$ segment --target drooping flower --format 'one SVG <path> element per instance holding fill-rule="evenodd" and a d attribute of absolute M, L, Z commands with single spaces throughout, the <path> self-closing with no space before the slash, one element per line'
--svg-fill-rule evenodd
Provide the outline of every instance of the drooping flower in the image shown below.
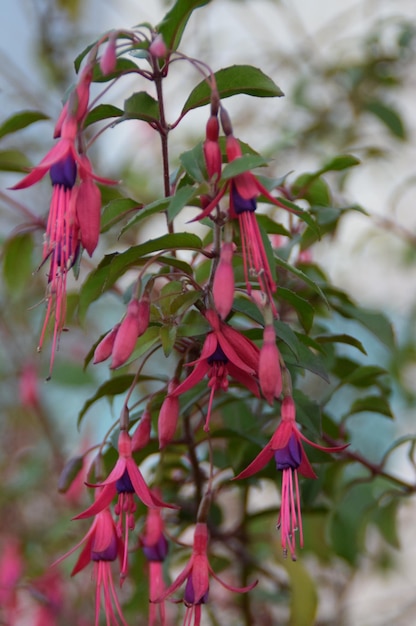
<path fill-rule="evenodd" d="M 279 351 L 276 344 L 276 336 L 274 328 L 272 324 L 266 324 L 264 329 L 263 338 L 263 344 L 260 350 L 259 363 L 259 380 L 262 393 L 268 402 L 272 404 L 274 399 L 280 396 L 282 389 L 282 377 Z"/>
<path fill-rule="evenodd" d="M 256 585 L 257 581 L 245 587 L 236 587 L 230 585 L 218 577 L 210 565 L 207 554 L 209 537 L 208 529 L 206 523 L 202 522 L 198 522 L 195 527 L 193 545 L 193 549 L 191 557 L 186 566 L 176 579 L 156 601 L 161 602 L 176 592 L 181 585 L 186 582 L 183 600 L 186 607 L 184 622 L 184 626 L 200 626 L 201 620 L 201 605 L 208 601 L 209 589 L 209 579 L 210 575 L 224 587 L 230 591 L 237 593 L 245 593 L 253 589 Z"/>
<path fill-rule="evenodd" d="M 118 498 L 114 511 L 119 518 L 117 525 L 118 535 L 124 535 L 125 544 L 124 557 L 120 575 L 124 578 L 127 572 L 128 535 L 135 525 L 136 504 L 134 498 L 134 493 L 148 508 L 161 507 L 176 508 L 175 505 L 170 505 L 165 503 L 149 489 L 137 465 L 132 456 L 132 441 L 130 436 L 125 430 L 121 430 L 118 442 L 119 457 L 114 468 L 110 473 L 106 480 L 97 485 L 89 485 L 101 489 L 95 500 L 86 510 L 74 517 L 74 519 L 83 519 L 96 515 L 109 506 L 116 494 Z"/>
<path fill-rule="evenodd" d="M 215 307 L 220 316 L 223 320 L 227 317 L 231 310 L 234 298 L 234 274 L 232 265 L 232 261 L 234 248 L 234 243 L 225 241 L 222 245 L 220 254 L 220 258 L 218 266 L 215 272 L 212 291 Z"/>
<path fill-rule="evenodd" d="M 83 546 L 82 550 L 71 573 L 71 577 L 75 575 L 86 567 L 91 561 L 94 565 L 94 573 L 96 581 L 95 610 L 95 626 L 99 624 L 101 600 L 103 596 L 106 621 L 109 626 L 119 626 L 119 619 L 123 626 L 127 626 L 122 611 L 114 584 L 111 563 L 118 558 L 121 565 L 124 561 L 124 547 L 109 509 L 105 508 L 97 513 L 90 529 L 79 543 L 52 564 L 56 565 Z"/>
<path fill-rule="evenodd" d="M 159 448 L 160 450 L 170 443 L 174 436 L 179 416 L 179 397 L 173 393 L 178 386 L 178 382 L 176 379 L 172 379 L 169 383 L 168 388 L 168 394 L 164 400 L 161 407 L 158 418 L 158 426 Z"/>
<path fill-rule="evenodd" d="M 171 395 L 177 396 L 189 390 L 201 381 L 207 374 L 209 379 L 208 385 L 211 390 L 208 404 L 206 420 L 204 430 L 208 432 L 214 394 L 220 389 L 226 391 L 229 385 L 228 376 L 230 376 L 257 396 L 259 395 L 258 386 L 256 380 L 258 373 L 259 351 L 256 345 L 239 332 L 220 320 L 217 314 L 212 310 L 207 310 L 205 315 L 214 330 L 206 336 L 199 359 L 189 364 L 195 366 L 192 372 L 184 381 L 175 388 Z"/>
<path fill-rule="evenodd" d="M 296 409 L 292 396 L 287 396 L 282 400 L 281 415 L 281 420 L 273 436 L 263 449 L 247 468 L 241 472 L 235 479 L 247 478 L 262 470 L 270 460 L 274 458 L 277 470 L 282 471 L 281 506 L 277 525 L 280 530 L 282 548 L 286 556 L 288 548 L 292 559 L 296 561 L 296 531 L 299 530 L 299 544 L 303 548 L 303 536 L 299 493 L 298 472 L 307 478 L 318 478 L 313 469 L 302 446 L 303 441 L 316 448 L 328 453 L 335 453 L 344 450 L 348 444 L 331 447 L 321 446 L 311 441 L 300 432 L 296 423 Z"/>
<path fill-rule="evenodd" d="M 148 296 L 144 295 L 140 300 L 133 298 L 128 305 L 126 315 L 120 325 L 116 334 L 111 354 L 112 356 L 111 369 L 115 369 L 124 365 L 133 352 L 137 340 L 146 330 L 149 324 L 150 308 L 150 302 Z"/>
<path fill-rule="evenodd" d="M 148 563 L 149 571 L 149 598 L 150 602 L 149 609 L 149 626 L 164 626 L 166 621 L 165 606 L 164 602 L 156 603 L 159 598 L 165 593 L 165 586 L 163 576 L 163 563 L 166 558 L 168 551 L 168 542 L 164 534 L 164 522 L 161 514 L 160 509 L 149 509 L 146 519 L 145 531 L 140 538 L 140 543 Z"/>

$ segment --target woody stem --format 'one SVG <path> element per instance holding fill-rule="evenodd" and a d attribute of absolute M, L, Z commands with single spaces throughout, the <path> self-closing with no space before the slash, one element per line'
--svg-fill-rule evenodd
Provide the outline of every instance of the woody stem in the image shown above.
<path fill-rule="evenodd" d="M 160 71 L 157 58 L 154 61 L 154 78 L 159 110 L 159 122 L 158 127 L 161 143 L 162 159 L 164 194 L 166 198 L 171 195 L 170 191 L 169 160 L 168 141 L 169 127 L 166 122 L 164 102 L 162 80 L 163 82 L 163 77 Z M 173 223 L 168 220 L 168 216 L 166 212 L 167 225 L 169 233 L 173 233 Z"/>

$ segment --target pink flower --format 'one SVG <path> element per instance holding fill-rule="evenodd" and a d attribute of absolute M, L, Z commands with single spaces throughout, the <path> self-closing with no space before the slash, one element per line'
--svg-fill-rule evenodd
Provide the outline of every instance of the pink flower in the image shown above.
<path fill-rule="evenodd" d="M 229 375 L 257 396 L 259 395 L 257 383 L 255 378 L 258 373 L 259 350 L 250 340 L 233 328 L 220 320 L 214 311 L 208 310 L 205 315 L 214 330 L 207 335 L 200 356 L 195 362 L 187 364 L 195 366 L 191 374 L 173 391 L 172 395 L 177 396 L 191 389 L 207 375 L 209 379 L 208 385 L 211 389 L 204 430 L 208 432 L 214 394 L 219 389 L 226 391 L 229 385 L 228 377 Z"/>
<path fill-rule="evenodd" d="M 280 357 L 276 342 L 276 337 L 273 324 L 265 325 L 263 337 L 263 345 L 260 350 L 259 365 L 259 381 L 262 392 L 267 401 L 272 404 L 274 399 L 280 396 L 282 389 L 282 377 L 280 363 Z"/>
<path fill-rule="evenodd" d="M 148 507 L 163 507 L 176 508 L 175 505 L 170 505 L 165 503 L 149 489 L 137 465 L 132 456 L 132 441 L 130 435 L 123 429 L 120 433 L 118 443 L 119 457 L 114 468 L 110 473 L 107 479 L 98 485 L 89 485 L 100 488 L 100 492 L 93 503 L 86 510 L 74 517 L 74 519 L 83 519 L 97 514 L 108 507 L 115 496 L 118 495 L 118 501 L 114 512 L 120 518 L 117 527 L 120 536 L 124 531 L 125 542 L 124 559 L 120 576 L 125 577 L 127 570 L 128 534 L 135 526 L 135 519 L 136 505 L 134 499 L 134 494 Z"/>
<path fill-rule="evenodd" d="M 104 53 L 100 59 L 100 68 L 104 76 L 111 74 L 115 70 L 117 61 L 116 50 L 117 39 L 118 31 L 113 31 L 110 35 Z"/>
<path fill-rule="evenodd" d="M 328 448 L 314 443 L 304 436 L 299 430 L 296 423 L 295 405 L 292 397 L 288 396 L 282 400 L 281 415 L 281 421 L 271 439 L 264 448 L 248 467 L 239 474 L 235 479 L 247 478 L 262 470 L 269 461 L 274 457 L 277 470 L 283 472 L 282 482 L 281 505 L 278 521 L 278 528 L 280 529 L 282 546 L 285 556 L 289 548 L 292 560 L 296 560 L 296 538 L 295 533 L 298 529 L 300 546 L 303 547 L 303 537 L 298 480 L 298 471 L 307 478 L 317 478 L 302 446 L 303 441 L 316 448 L 328 453 L 340 452 L 346 448 L 348 444 Z"/>
<path fill-rule="evenodd" d="M 206 139 L 203 145 L 204 156 L 208 175 L 210 182 L 213 178 L 215 183 L 219 181 L 221 176 L 222 162 L 222 157 L 218 139 L 219 139 L 219 124 L 217 116 L 212 114 L 209 119 L 206 126 Z"/>
<path fill-rule="evenodd" d="M 257 581 L 245 587 L 234 587 L 225 582 L 216 575 L 209 562 L 207 553 L 209 536 L 206 523 L 198 522 L 195 528 L 192 555 L 188 563 L 176 579 L 157 601 L 160 602 L 169 597 L 186 581 L 184 596 L 183 600 L 186 607 L 184 622 L 184 626 L 190 626 L 193 618 L 193 626 L 200 626 L 201 620 L 201 605 L 207 602 L 209 591 L 209 579 L 210 575 L 225 588 L 236 593 L 245 593 L 253 589 L 256 585 Z"/>
<path fill-rule="evenodd" d="M 21 547 L 17 539 L 12 536 L 4 536 L 1 543 L 0 560 L 0 606 L 1 610 L 0 614 L 3 619 L 5 624 L 12 626 L 17 623 L 18 605 L 18 590 L 19 582 L 23 573 L 23 561 Z"/>
<path fill-rule="evenodd" d="M 157 604 L 155 604 L 165 591 L 165 586 L 163 576 L 163 563 L 166 558 L 168 551 L 168 543 L 164 533 L 164 522 L 159 509 L 149 509 L 146 519 L 145 531 L 139 540 L 148 563 L 149 569 L 148 580 L 149 578 L 149 626 L 163 626 L 166 622 L 165 606 L 163 601 Z"/>
<path fill-rule="evenodd" d="M 124 547 L 109 509 L 105 508 L 97 513 L 90 529 L 80 542 L 52 565 L 56 565 L 69 556 L 84 544 L 84 546 L 72 571 L 71 576 L 75 575 L 87 566 L 91 561 L 94 565 L 94 571 L 96 580 L 95 613 L 95 626 L 99 624 L 101 598 L 103 595 L 106 619 L 109 626 L 119 626 L 119 618 L 123 626 L 127 626 L 120 605 L 115 588 L 110 563 L 119 558 L 120 564 L 124 562 Z"/>
<path fill-rule="evenodd" d="M 140 300 L 133 298 L 128 305 L 126 315 L 122 321 L 115 337 L 112 353 L 111 369 L 115 369 L 124 365 L 133 352 L 137 340 L 146 330 L 149 324 L 150 312 L 150 302 L 148 296 L 144 295 Z"/>
<path fill-rule="evenodd" d="M 214 276 L 213 287 L 213 296 L 215 307 L 221 318 L 225 319 L 230 312 L 233 304 L 234 296 L 234 275 L 232 263 L 234 243 L 225 241 L 221 247 L 220 260 Z"/>

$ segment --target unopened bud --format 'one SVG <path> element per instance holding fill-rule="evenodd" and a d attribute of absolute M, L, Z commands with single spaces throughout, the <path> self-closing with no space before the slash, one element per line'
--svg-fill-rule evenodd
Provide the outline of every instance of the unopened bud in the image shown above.
<path fill-rule="evenodd" d="M 231 121 L 227 111 L 222 106 L 220 110 L 220 115 L 221 125 L 223 129 L 224 135 L 228 136 L 233 134 L 233 131 Z"/>
<path fill-rule="evenodd" d="M 131 355 L 134 349 L 139 333 L 139 301 L 136 299 L 132 299 L 128 305 L 126 315 L 121 323 L 116 336 L 112 352 L 112 361 L 110 367 L 111 369 L 115 369 L 125 364 L 128 359 Z"/>
<path fill-rule="evenodd" d="M 179 402 L 179 398 L 176 396 L 168 395 L 172 394 L 177 386 L 177 380 L 173 380 L 169 383 L 168 390 L 168 394 L 163 402 L 161 408 L 158 419 L 158 426 L 159 448 L 160 449 L 164 448 L 167 444 L 171 442 L 175 434 L 178 420 L 180 407 Z"/>
<path fill-rule="evenodd" d="M 149 47 L 149 51 L 151 55 L 157 58 L 165 58 L 167 54 L 167 48 L 162 36 L 162 35 L 158 34 L 152 42 Z"/>
<path fill-rule="evenodd" d="M 111 33 L 105 50 L 103 54 L 100 59 L 100 68 L 104 76 L 111 74 L 115 70 L 117 61 L 116 50 L 117 32 L 113 32 L 115 33 Z"/>
<path fill-rule="evenodd" d="M 60 475 L 58 482 L 58 491 L 61 493 L 66 493 L 69 489 L 83 467 L 84 460 L 82 456 L 78 456 L 70 459 L 65 465 Z"/>
<path fill-rule="evenodd" d="M 136 429 L 132 436 L 132 448 L 133 452 L 142 449 L 147 446 L 149 442 L 151 433 L 151 415 L 150 411 L 146 409 L 144 412 Z"/>
<path fill-rule="evenodd" d="M 93 363 L 96 364 L 101 362 L 105 360 L 111 356 L 114 345 L 115 339 L 120 326 L 120 322 L 114 326 L 110 332 L 106 334 L 102 340 L 100 341 L 95 350 L 94 355 Z"/>
<path fill-rule="evenodd" d="M 278 349 L 276 345 L 276 337 L 273 325 L 267 325 L 264 330 L 263 339 L 263 345 L 260 351 L 259 362 L 259 381 L 262 392 L 267 401 L 272 404 L 275 397 L 279 397 L 282 390 L 282 377 L 280 363 L 280 357 Z"/>
<path fill-rule="evenodd" d="M 224 242 L 221 249 L 220 257 L 220 261 L 215 273 L 213 284 L 213 296 L 216 309 L 222 319 L 225 319 L 230 312 L 233 304 L 234 296 L 234 273 L 232 265 L 233 251 L 234 244 L 231 242 Z"/>

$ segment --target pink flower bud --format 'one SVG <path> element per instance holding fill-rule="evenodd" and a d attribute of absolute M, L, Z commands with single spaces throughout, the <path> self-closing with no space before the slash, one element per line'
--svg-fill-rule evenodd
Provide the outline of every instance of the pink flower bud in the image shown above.
<path fill-rule="evenodd" d="M 149 47 L 149 51 L 151 55 L 157 58 L 165 58 L 167 54 L 167 48 L 162 36 L 162 35 L 158 34 L 152 42 Z"/>
<path fill-rule="evenodd" d="M 148 294 L 144 294 L 139 302 L 138 311 L 137 316 L 138 314 L 138 338 L 147 330 L 149 324 L 150 318 L 150 302 Z"/>
<path fill-rule="evenodd" d="M 224 242 L 221 249 L 220 257 L 220 261 L 215 273 L 213 284 L 213 296 L 216 309 L 222 319 L 225 319 L 231 310 L 233 304 L 234 294 L 234 274 L 232 265 L 233 249 L 234 244 L 231 242 Z"/>
<path fill-rule="evenodd" d="M 282 378 L 279 353 L 276 343 L 276 337 L 273 325 L 266 325 L 264 329 L 263 340 L 263 345 L 260 351 L 259 362 L 259 381 L 262 392 L 267 401 L 272 404 L 275 397 L 280 396 L 282 389 Z"/>
<path fill-rule="evenodd" d="M 100 59 L 100 68 L 104 76 L 111 74 L 115 70 L 117 61 L 116 50 L 116 37 L 117 33 L 112 33 L 109 38 L 108 43 L 103 54 Z"/>
<path fill-rule="evenodd" d="M 111 356 L 113 349 L 116 336 L 120 326 L 120 322 L 114 326 L 110 332 L 106 334 L 102 340 L 100 341 L 95 350 L 94 355 L 93 363 L 96 364 L 101 362 L 105 360 Z"/>
<path fill-rule="evenodd" d="M 175 434 L 179 415 L 179 397 L 169 395 L 174 391 L 178 384 L 176 380 L 172 380 L 169 384 L 168 389 L 168 394 L 162 404 L 158 419 L 159 450 L 160 449 L 164 448 L 167 444 L 171 442 Z"/>
<path fill-rule="evenodd" d="M 80 230 L 80 236 L 82 245 L 91 257 L 98 243 L 100 231 L 101 203 L 101 195 L 99 190 L 92 179 L 88 178 L 80 182 L 75 195 L 76 210 L 76 214 Z"/>
<path fill-rule="evenodd" d="M 132 448 L 133 452 L 134 452 L 143 448 L 149 443 L 151 431 L 151 415 L 150 411 L 146 409 L 144 412 L 136 429 L 132 436 Z"/>
<path fill-rule="evenodd" d="M 140 328 L 139 323 L 139 319 L 140 305 L 138 299 L 132 299 L 128 305 L 126 315 L 121 323 L 115 338 L 112 354 L 112 361 L 110 367 L 111 369 L 115 369 L 125 364 L 128 359 L 131 355 L 134 349 L 139 333 Z"/>
<path fill-rule="evenodd" d="M 216 176 L 216 182 L 221 178 L 222 160 L 221 150 L 218 142 L 219 130 L 219 125 L 217 117 L 212 115 L 209 119 L 206 128 L 206 139 L 203 145 L 204 154 L 209 180 Z"/>

